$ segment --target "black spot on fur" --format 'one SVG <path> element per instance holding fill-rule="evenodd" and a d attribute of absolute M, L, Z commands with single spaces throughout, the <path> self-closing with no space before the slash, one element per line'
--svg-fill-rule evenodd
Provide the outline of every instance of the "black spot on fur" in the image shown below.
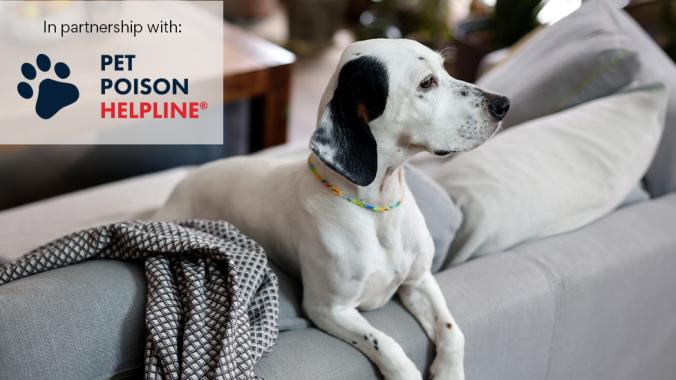
<path fill-rule="evenodd" d="M 368 340 L 368 336 L 366 335 L 363 336 L 364 340 Z"/>
<path fill-rule="evenodd" d="M 388 75 L 385 65 L 373 56 L 363 56 L 347 62 L 341 69 L 333 96 L 327 107 L 331 117 L 330 125 L 320 125 L 313 135 L 311 142 L 311 149 L 326 165 L 352 182 L 360 186 L 366 186 L 374 180 L 377 169 L 377 157 L 376 142 L 367 123 L 381 116 L 385 109 L 387 102 L 389 88 Z M 322 156 L 318 146 L 329 146 L 335 153 L 332 160 Z M 332 131 L 322 135 L 321 129 Z M 322 139 L 328 137 L 328 141 Z"/>
<path fill-rule="evenodd" d="M 466 97 L 468 95 L 467 91 L 463 90 L 460 92 L 461 96 Z"/>
<path fill-rule="evenodd" d="M 358 56 L 362 55 L 361 54 L 360 52 L 357 52 L 353 55 Z"/>
<path fill-rule="evenodd" d="M 355 341 L 350 342 L 354 345 L 355 345 L 358 343 Z"/>
<path fill-rule="evenodd" d="M 418 95 L 418 96 L 421 100 L 423 97 L 423 95 Z"/>
<path fill-rule="evenodd" d="M 316 132 L 314 137 L 318 143 L 322 144 L 326 144 L 329 143 L 329 138 L 327 130 L 323 129 L 318 129 Z"/>
<path fill-rule="evenodd" d="M 424 57 L 420 56 L 419 55 L 418 60 L 424 60 Z"/>

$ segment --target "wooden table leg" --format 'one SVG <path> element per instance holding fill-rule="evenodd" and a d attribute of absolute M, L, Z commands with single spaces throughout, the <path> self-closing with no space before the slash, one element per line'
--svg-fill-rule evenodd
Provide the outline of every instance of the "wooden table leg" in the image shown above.
<path fill-rule="evenodd" d="M 251 150 L 255 151 L 269 147 L 285 143 L 287 138 L 287 129 L 289 108 L 290 92 L 291 65 L 285 65 L 272 68 L 266 71 L 266 86 L 264 91 L 261 96 L 253 99 L 251 107 L 251 134 L 252 138 L 251 145 Z"/>

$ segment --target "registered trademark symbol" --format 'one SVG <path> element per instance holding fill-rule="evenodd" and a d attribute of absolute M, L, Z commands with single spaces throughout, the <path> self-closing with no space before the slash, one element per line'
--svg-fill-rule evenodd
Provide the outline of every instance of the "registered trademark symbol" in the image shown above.
<path fill-rule="evenodd" d="M 206 110 L 208 107 L 208 103 L 203 101 L 203 102 L 200 103 L 199 106 L 201 110 Z"/>

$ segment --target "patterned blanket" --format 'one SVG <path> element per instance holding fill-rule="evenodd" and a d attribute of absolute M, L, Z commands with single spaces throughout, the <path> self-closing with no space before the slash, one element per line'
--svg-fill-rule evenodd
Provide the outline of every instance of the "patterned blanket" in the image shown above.
<path fill-rule="evenodd" d="M 146 316 L 147 336 L 145 358 L 145 379 L 254 379 L 253 367 L 263 354 L 271 350 L 278 333 L 278 289 L 277 278 L 268 266 L 266 255 L 260 246 L 226 222 L 197 220 L 176 223 L 135 221 L 117 223 L 80 231 L 54 241 L 32 251 L 13 263 L 0 267 L 0 285 L 31 275 L 91 259 L 111 259 L 144 262 L 147 285 Z"/>

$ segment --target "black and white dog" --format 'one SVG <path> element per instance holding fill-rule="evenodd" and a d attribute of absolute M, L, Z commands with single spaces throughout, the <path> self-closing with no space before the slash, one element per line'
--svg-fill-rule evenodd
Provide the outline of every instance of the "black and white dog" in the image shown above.
<path fill-rule="evenodd" d="M 422 215 L 404 179 L 402 164 L 420 150 L 442 155 L 474 148 L 494 134 L 510 106 L 507 98 L 487 93 L 472 85 L 454 79 L 447 74 L 439 54 L 412 40 L 369 40 L 355 43 L 346 48 L 321 101 L 317 128 L 310 142 L 312 172 L 305 160 L 282 162 L 263 157 L 240 157 L 213 162 L 197 169 L 179 184 L 164 207 L 155 215 L 155 219 L 176 219 L 195 218 L 226 219 L 263 245 L 272 261 L 303 280 L 303 306 L 308 316 L 318 327 L 356 347 L 376 364 L 386 379 L 421 380 L 421 373 L 394 340 L 368 323 L 358 311 L 381 307 L 397 292 L 405 306 L 413 314 L 436 345 L 437 354 L 430 371 L 435 379 L 463 379 L 464 336 L 448 309 L 443 295 L 430 270 L 434 249 L 433 242 Z"/>

